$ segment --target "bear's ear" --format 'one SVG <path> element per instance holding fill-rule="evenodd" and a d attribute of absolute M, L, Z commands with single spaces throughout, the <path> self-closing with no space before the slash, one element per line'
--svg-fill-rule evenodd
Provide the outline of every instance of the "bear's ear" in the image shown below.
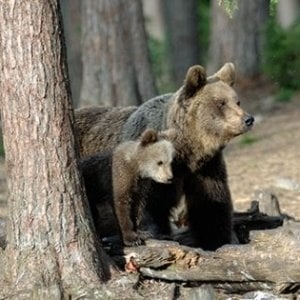
<path fill-rule="evenodd" d="M 179 133 L 178 129 L 172 128 L 168 128 L 170 129 L 167 129 L 163 131 L 159 132 L 159 138 L 164 139 L 171 141 L 174 141 L 178 135 Z"/>
<path fill-rule="evenodd" d="M 226 83 L 230 86 L 233 86 L 235 82 L 236 78 L 236 76 L 235 67 L 233 63 L 229 62 L 227 63 L 225 63 L 223 67 L 217 72 L 213 75 L 208 78 L 208 80 L 213 80 L 217 78 L 222 81 Z"/>
<path fill-rule="evenodd" d="M 206 84 L 206 72 L 204 68 L 202 66 L 198 65 L 193 65 L 195 66 L 190 67 L 187 72 L 184 83 L 184 91 L 185 97 L 186 99 L 191 97 L 200 89 Z"/>
<path fill-rule="evenodd" d="M 157 131 L 156 131 L 152 129 L 146 129 L 142 134 L 140 138 L 140 142 L 143 147 L 156 142 L 158 141 L 158 135 Z"/>

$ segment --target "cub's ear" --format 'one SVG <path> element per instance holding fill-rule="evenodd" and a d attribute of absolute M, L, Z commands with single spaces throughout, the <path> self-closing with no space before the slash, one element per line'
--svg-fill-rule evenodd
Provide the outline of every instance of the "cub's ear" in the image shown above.
<path fill-rule="evenodd" d="M 235 82 L 236 78 L 236 76 L 235 67 L 233 63 L 229 62 L 227 63 L 225 63 L 223 67 L 217 72 L 213 75 L 208 78 L 208 80 L 211 80 L 218 79 L 226 83 L 230 86 L 233 86 Z"/>
<path fill-rule="evenodd" d="M 185 97 L 186 99 L 191 97 L 200 89 L 206 84 L 206 73 L 205 68 L 199 65 L 194 65 L 188 69 L 184 82 L 184 91 Z"/>
<path fill-rule="evenodd" d="M 146 129 L 142 134 L 140 138 L 141 147 L 142 146 L 148 146 L 146 145 L 154 143 L 158 141 L 158 135 L 157 131 L 156 131 L 152 129 Z"/>

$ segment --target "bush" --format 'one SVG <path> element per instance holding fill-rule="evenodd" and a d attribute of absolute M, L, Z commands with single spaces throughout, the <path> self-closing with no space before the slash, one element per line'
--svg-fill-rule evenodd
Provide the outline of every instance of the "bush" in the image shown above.
<path fill-rule="evenodd" d="M 267 27 L 266 35 L 265 60 L 264 69 L 266 73 L 270 78 L 273 81 L 281 87 L 290 90 L 296 90 L 300 89 L 300 20 L 297 22 L 287 30 L 282 29 L 273 19 Z"/>
<path fill-rule="evenodd" d="M 278 92 L 275 96 L 275 100 L 276 102 L 280 102 L 284 103 L 285 102 L 289 102 L 291 100 L 295 93 L 295 91 L 294 89 L 283 87 L 285 88 L 280 88 Z"/>

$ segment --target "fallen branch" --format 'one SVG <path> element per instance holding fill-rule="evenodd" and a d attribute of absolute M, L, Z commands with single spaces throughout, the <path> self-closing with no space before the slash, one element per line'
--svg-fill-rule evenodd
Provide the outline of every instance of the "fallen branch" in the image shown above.
<path fill-rule="evenodd" d="M 128 255 L 133 255 L 136 264 L 140 273 L 145 277 L 168 281 L 185 282 L 210 283 L 216 288 L 223 289 L 230 293 L 236 293 L 260 289 L 277 291 L 281 292 L 299 289 L 300 283 L 300 223 L 294 222 L 289 222 L 284 226 L 273 230 L 257 231 L 251 234 L 251 242 L 247 245 L 229 245 L 221 248 L 214 252 L 207 252 L 202 250 L 180 245 L 175 242 L 170 242 L 153 240 L 148 242 L 146 246 L 126 248 L 124 252 Z"/>
<path fill-rule="evenodd" d="M 238 240 L 240 244 L 245 244 L 249 242 L 249 236 L 251 230 L 255 230 L 272 229 L 277 227 L 282 226 L 285 216 L 281 215 L 281 214 L 270 216 L 264 213 L 259 210 L 259 201 L 252 201 L 251 206 L 249 210 L 245 212 L 235 212 L 233 219 L 234 232 L 235 232 Z"/>

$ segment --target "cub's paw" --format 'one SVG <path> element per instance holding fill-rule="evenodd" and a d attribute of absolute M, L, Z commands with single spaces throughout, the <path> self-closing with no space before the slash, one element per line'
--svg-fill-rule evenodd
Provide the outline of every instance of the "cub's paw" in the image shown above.
<path fill-rule="evenodd" d="M 153 238 L 153 234 L 151 232 L 147 231 L 145 231 L 139 230 L 138 233 L 139 240 L 140 238 L 143 242 L 144 241 L 148 239 Z"/>
<path fill-rule="evenodd" d="M 127 232 L 123 234 L 123 242 L 125 246 L 135 246 L 143 244 L 143 241 L 136 232 Z"/>

